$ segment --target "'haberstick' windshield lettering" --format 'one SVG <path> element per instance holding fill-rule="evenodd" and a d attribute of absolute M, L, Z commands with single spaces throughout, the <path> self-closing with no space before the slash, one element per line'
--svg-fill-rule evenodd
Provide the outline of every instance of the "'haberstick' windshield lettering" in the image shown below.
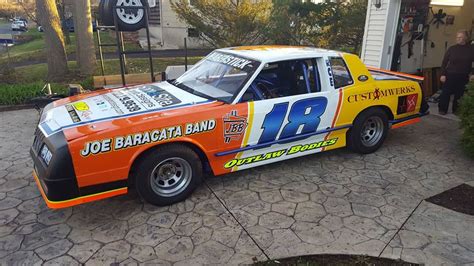
<path fill-rule="evenodd" d="M 251 61 L 246 59 L 240 58 L 234 56 L 223 54 L 218 53 L 214 53 L 210 55 L 205 59 L 220 63 L 223 63 L 239 69 L 244 69 L 245 66 L 251 63 Z"/>

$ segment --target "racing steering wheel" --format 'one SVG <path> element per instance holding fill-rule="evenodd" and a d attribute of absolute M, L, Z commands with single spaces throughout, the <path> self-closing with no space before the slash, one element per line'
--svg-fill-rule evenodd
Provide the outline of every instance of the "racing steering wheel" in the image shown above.
<path fill-rule="evenodd" d="M 278 97 L 270 90 L 270 89 L 266 84 L 262 82 L 258 82 L 256 85 L 257 89 L 259 89 L 264 99 L 269 99 Z"/>
<path fill-rule="evenodd" d="M 263 99 L 267 99 L 276 98 L 279 96 L 273 92 L 270 88 L 270 87 L 274 84 L 270 82 L 262 79 L 260 79 L 256 81 L 256 85 L 255 86 L 261 93 L 263 97 Z"/>

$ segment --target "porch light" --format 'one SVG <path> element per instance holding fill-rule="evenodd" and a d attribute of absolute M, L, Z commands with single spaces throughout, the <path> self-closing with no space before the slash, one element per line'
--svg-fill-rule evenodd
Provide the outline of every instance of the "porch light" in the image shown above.
<path fill-rule="evenodd" d="M 382 3 L 382 0 L 373 0 L 373 4 L 377 9 L 381 7 Z"/>
<path fill-rule="evenodd" d="M 432 0 L 430 4 L 431 5 L 435 5 L 452 6 L 463 6 L 464 4 L 464 0 Z"/>

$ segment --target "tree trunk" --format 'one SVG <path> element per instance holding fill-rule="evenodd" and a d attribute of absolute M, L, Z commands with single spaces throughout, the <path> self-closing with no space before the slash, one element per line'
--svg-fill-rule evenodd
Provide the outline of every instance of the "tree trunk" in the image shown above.
<path fill-rule="evenodd" d="M 60 0 L 62 1 L 58 1 L 58 8 L 59 14 L 61 21 L 62 28 L 63 34 L 65 37 L 65 43 L 68 45 L 72 44 L 71 43 L 70 35 L 69 30 L 65 22 L 66 21 L 65 12 L 65 7 L 66 5 L 65 0 Z"/>
<path fill-rule="evenodd" d="M 61 29 L 61 25 L 55 0 L 36 0 L 37 18 L 44 30 L 45 38 L 48 70 L 47 79 L 50 80 L 58 80 L 63 78 L 68 71 L 67 60 L 63 34 Z"/>
<path fill-rule="evenodd" d="M 96 62 L 95 49 L 93 35 L 92 23 L 91 10 L 90 0 L 76 0 L 73 2 L 74 8 L 74 23 L 76 38 L 76 58 L 81 74 L 85 75 L 89 75 L 93 74 L 96 66 Z"/>

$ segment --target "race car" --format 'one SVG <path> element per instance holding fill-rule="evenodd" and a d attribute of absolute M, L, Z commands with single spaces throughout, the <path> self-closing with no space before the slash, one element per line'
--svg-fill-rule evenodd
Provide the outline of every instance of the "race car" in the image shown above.
<path fill-rule="evenodd" d="M 388 130 L 417 122 L 428 112 L 422 94 L 419 77 L 366 67 L 356 55 L 308 47 L 276 46 L 250 46 L 219 49 L 212 52 L 177 79 L 125 88 L 100 90 L 59 100 L 47 105 L 42 112 L 31 151 L 34 162 L 34 177 L 45 201 L 50 208 L 62 208 L 126 193 L 132 183 L 144 201 L 157 205 L 169 205 L 186 199 L 201 182 L 204 174 L 220 175 L 311 154 L 348 146 L 357 153 L 374 153 L 385 140 Z"/>

